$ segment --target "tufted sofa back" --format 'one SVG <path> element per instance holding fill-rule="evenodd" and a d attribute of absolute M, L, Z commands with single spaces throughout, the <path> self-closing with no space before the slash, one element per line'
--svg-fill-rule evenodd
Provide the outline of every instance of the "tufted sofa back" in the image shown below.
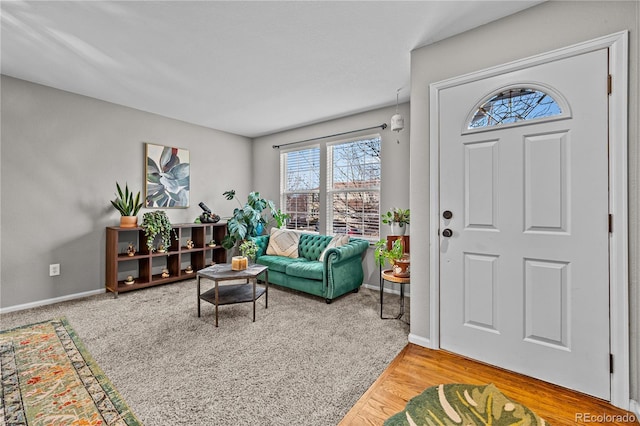
<path fill-rule="evenodd" d="M 311 260 L 317 260 L 328 244 L 332 240 L 332 236 L 311 234 L 302 233 L 300 236 L 298 250 L 299 256 Z"/>

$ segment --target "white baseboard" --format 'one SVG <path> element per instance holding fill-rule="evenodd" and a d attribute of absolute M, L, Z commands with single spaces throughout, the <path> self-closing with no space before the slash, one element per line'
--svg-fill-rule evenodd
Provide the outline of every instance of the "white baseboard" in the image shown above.
<path fill-rule="evenodd" d="M 426 348 L 430 348 L 431 350 L 431 343 L 430 339 L 410 333 L 408 337 L 409 343 L 413 343 Z"/>
<path fill-rule="evenodd" d="M 630 411 L 635 414 L 636 419 L 635 419 L 639 424 L 640 422 L 640 403 L 634 400 L 630 400 Z"/>
<path fill-rule="evenodd" d="M 374 285 L 365 283 L 364 284 L 363 282 L 362 287 L 379 292 L 380 288 L 379 284 Z M 390 288 L 387 286 L 385 286 L 384 291 L 384 293 L 399 295 L 401 291 Z M 406 291 L 406 288 L 404 293 L 405 297 L 410 297 L 410 293 Z"/>
<path fill-rule="evenodd" d="M 86 297 L 100 294 L 105 293 L 106 289 L 98 289 L 100 290 L 95 290 L 79 293 L 48 299 L 28 303 L 19 305 L 9 306 L 11 307 L 0 308 L 0 314 L 24 310 L 33 308 L 67 301 Z"/>

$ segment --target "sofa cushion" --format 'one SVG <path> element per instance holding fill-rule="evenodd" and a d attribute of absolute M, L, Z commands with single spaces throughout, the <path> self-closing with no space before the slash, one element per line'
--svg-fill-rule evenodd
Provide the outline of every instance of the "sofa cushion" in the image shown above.
<path fill-rule="evenodd" d="M 290 262 L 286 267 L 286 274 L 290 276 L 316 280 L 323 280 L 324 268 L 323 263 L 319 262 L 311 261 L 304 261 L 302 262 Z"/>
<path fill-rule="evenodd" d="M 298 258 L 298 254 L 299 234 L 296 232 L 282 229 L 272 228 L 266 253 L 268 255 L 285 256 L 291 258 Z"/>
<path fill-rule="evenodd" d="M 324 259 L 325 253 L 326 253 L 328 249 L 342 246 L 348 244 L 349 240 L 349 235 L 345 235 L 337 234 L 339 235 L 335 235 L 326 247 L 321 254 L 318 259 L 321 263 Z"/>
<path fill-rule="evenodd" d="M 256 258 L 256 263 L 266 266 L 268 266 L 270 271 L 276 271 L 286 273 L 286 267 L 293 262 L 309 262 L 303 258 L 294 258 L 296 259 L 280 256 L 268 255 L 264 255 Z"/>

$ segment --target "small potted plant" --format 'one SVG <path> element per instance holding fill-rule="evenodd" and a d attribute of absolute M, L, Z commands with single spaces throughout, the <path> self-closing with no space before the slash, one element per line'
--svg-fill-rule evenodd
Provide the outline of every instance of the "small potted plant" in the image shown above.
<path fill-rule="evenodd" d="M 284 213 L 279 209 L 271 214 L 276 222 L 276 227 L 279 229 L 283 228 L 286 224 L 287 219 L 291 218 L 290 214 Z"/>
<path fill-rule="evenodd" d="M 381 215 L 382 222 L 385 224 L 391 225 L 392 229 L 392 235 L 396 235 L 400 236 L 405 235 L 406 229 L 406 225 L 410 225 L 410 209 L 403 209 L 394 207 L 391 211 L 387 211 L 385 214 Z"/>
<path fill-rule="evenodd" d="M 240 251 L 244 257 L 246 257 L 252 260 L 254 260 L 258 250 L 258 247 L 254 240 L 250 239 L 248 240 L 243 241 L 243 242 L 240 246 Z"/>
<path fill-rule="evenodd" d="M 133 192 L 130 192 L 128 188 L 128 184 L 125 184 L 125 191 L 123 192 L 118 182 L 116 182 L 117 194 L 116 200 L 111 200 L 111 203 L 115 209 L 119 211 L 121 215 L 120 224 L 121 228 L 133 228 L 137 226 L 137 215 L 143 204 L 140 200 L 140 191 L 134 196 Z"/>
<path fill-rule="evenodd" d="M 237 271 L 247 269 L 249 259 L 254 259 L 256 255 L 258 249 L 257 245 L 253 240 L 249 239 L 250 240 L 245 240 L 240 244 L 239 249 L 241 253 L 241 256 L 234 256 L 231 258 L 232 262 L 232 269 Z"/>
<path fill-rule="evenodd" d="M 177 236 L 167 216 L 165 211 L 161 210 L 157 211 L 148 212 L 143 215 L 143 221 L 141 226 L 144 230 L 148 250 L 152 253 L 154 246 L 156 236 L 160 236 L 161 241 L 159 245 L 166 250 L 171 244 L 171 234 L 172 230 L 177 241 Z"/>
<path fill-rule="evenodd" d="M 383 239 L 379 241 L 375 244 L 375 250 L 374 255 L 376 264 L 382 267 L 388 262 L 392 265 L 392 272 L 394 276 L 405 278 L 410 276 L 410 259 L 408 254 L 404 253 L 404 248 L 402 243 L 402 239 L 396 239 L 389 250 L 387 247 L 387 241 Z"/>

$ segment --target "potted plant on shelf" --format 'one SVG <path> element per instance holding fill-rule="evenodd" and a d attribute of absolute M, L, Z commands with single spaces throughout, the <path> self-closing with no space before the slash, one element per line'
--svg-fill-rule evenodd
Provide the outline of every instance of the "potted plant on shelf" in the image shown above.
<path fill-rule="evenodd" d="M 130 192 L 128 188 L 128 184 L 125 184 L 125 191 L 123 192 L 118 182 L 116 182 L 117 192 L 117 197 L 115 200 L 111 200 L 111 203 L 115 209 L 119 211 L 121 215 L 120 226 L 124 228 L 133 228 L 137 226 L 137 215 L 143 204 L 140 200 L 140 191 L 134 196 L 133 192 Z"/>
<path fill-rule="evenodd" d="M 168 249 L 171 244 L 171 232 L 173 231 L 175 239 L 178 239 L 165 211 L 161 210 L 157 211 L 147 212 L 143 215 L 142 227 L 144 230 L 148 251 L 153 252 L 156 236 L 160 236 L 161 241 L 159 245 L 164 249 Z"/>
<path fill-rule="evenodd" d="M 385 214 L 381 215 L 382 221 L 385 224 L 391 225 L 392 229 L 392 235 L 405 235 L 406 229 L 406 225 L 410 225 L 410 209 L 403 209 L 394 207 L 391 211 L 387 211 Z"/>
<path fill-rule="evenodd" d="M 268 207 L 271 212 L 275 212 L 275 206 L 273 201 L 262 198 L 259 192 L 251 192 L 248 197 L 244 206 L 237 200 L 241 208 L 235 208 L 233 214 L 227 221 L 227 234 L 222 241 L 222 245 L 225 249 L 230 250 L 242 241 L 249 237 L 258 236 L 262 234 L 265 225 L 268 221 L 263 217 L 263 213 Z M 227 200 L 233 200 L 236 194 L 235 190 L 230 190 L 223 193 Z"/>
<path fill-rule="evenodd" d="M 388 261 L 392 266 L 392 274 L 397 277 L 405 278 L 410 276 L 410 258 L 408 254 L 404 253 L 404 248 L 402 243 L 402 239 L 397 239 L 392 243 L 390 250 L 387 246 L 387 241 L 383 239 L 375 243 L 375 250 L 374 255 L 376 264 L 383 268 Z"/>

